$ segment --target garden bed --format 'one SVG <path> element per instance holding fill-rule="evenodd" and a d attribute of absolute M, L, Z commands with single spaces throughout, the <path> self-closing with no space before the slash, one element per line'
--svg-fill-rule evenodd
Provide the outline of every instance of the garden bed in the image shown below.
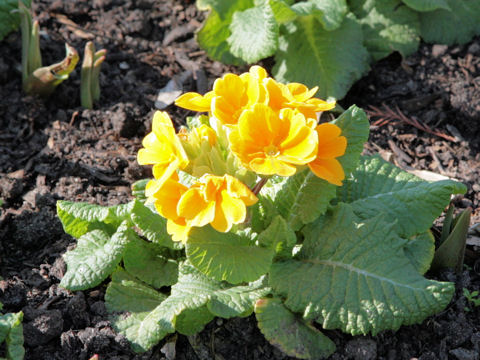
<path fill-rule="evenodd" d="M 194 41 L 194 33 L 201 25 L 204 15 L 197 11 L 193 1 L 151 1 L 35 1 L 32 8 L 41 26 L 41 46 L 45 64 L 63 59 L 65 40 L 82 53 L 86 41 L 91 40 L 108 51 L 100 76 L 102 94 L 93 111 L 80 108 L 80 70 L 76 70 L 46 102 L 22 93 L 20 66 L 21 42 L 19 31 L 8 36 L 0 43 L 0 196 L 5 202 L 0 211 L 0 300 L 8 312 L 23 311 L 26 359 L 88 359 L 98 353 L 100 359 L 282 359 L 287 357 L 266 341 L 257 328 L 253 317 L 229 320 L 216 319 L 195 337 L 172 335 L 145 354 L 135 355 L 125 338 L 115 333 L 109 322 L 104 303 L 105 287 L 72 293 L 57 286 L 66 269 L 61 255 L 75 244 L 74 239 L 64 233 L 56 214 L 55 201 L 62 199 L 108 205 L 124 203 L 131 199 L 130 184 L 136 180 L 151 176 L 150 170 L 137 164 L 136 155 L 145 134 L 149 132 L 158 92 L 175 76 L 184 73 L 184 91 L 205 91 L 216 78 L 227 72 L 244 72 L 248 67 L 232 68 L 210 60 Z M 356 84 L 341 103 L 345 107 L 355 103 L 371 114 L 371 137 L 364 151 L 377 154 L 407 170 L 425 170 L 463 182 L 468 186 L 468 194 L 453 200 L 458 209 L 473 208 L 472 225 L 480 221 L 480 38 L 462 46 L 422 45 L 417 53 L 404 60 L 395 54 L 376 64 L 370 73 Z M 324 332 L 337 344 L 338 351 L 331 359 L 478 359 L 480 351 L 479 309 L 466 302 L 461 289 L 480 290 L 480 269 L 476 248 L 470 246 L 467 255 L 468 266 L 460 277 L 448 272 L 430 275 L 436 278 L 456 282 L 457 294 L 445 311 L 419 325 L 403 327 L 398 332 L 384 332 L 375 337 L 352 337 L 333 330 Z M 172 105 L 166 108 L 178 126 L 189 113 Z M 411 125 L 417 119 L 424 130 Z"/>

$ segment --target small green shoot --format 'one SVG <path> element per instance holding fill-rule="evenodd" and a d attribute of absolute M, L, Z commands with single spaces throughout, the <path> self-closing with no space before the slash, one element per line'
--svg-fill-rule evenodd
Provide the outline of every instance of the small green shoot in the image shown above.
<path fill-rule="evenodd" d="M 61 62 L 48 66 L 42 67 L 41 53 L 39 43 L 39 28 L 38 21 L 33 21 L 30 11 L 20 0 L 18 6 L 21 19 L 22 45 L 22 82 L 24 91 L 28 94 L 35 94 L 44 97 L 48 97 L 62 81 L 68 79 L 69 75 L 74 69 L 79 59 L 77 51 L 66 43 L 66 56 Z"/>
<path fill-rule="evenodd" d="M 471 304 L 475 307 L 476 307 L 480 306 L 480 302 L 479 291 L 476 290 L 471 292 L 466 288 L 463 288 L 463 294 L 469 304 Z M 463 309 L 466 311 L 471 311 L 471 307 L 470 309 L 468 306 Z"/>
<path fill-rule="evenodd" d="M 457 273 L 461 272 L 463 265 L 467 234 L 470 221 L 471 209 L 467 209 L 462 212 L 453 220 L 453 206 L 450 206 L 446 215 L 442 232 L 439 246 L 435 253 L 432 265 L 432 269 L 445 268 L 453 268 Z"/>
<path fill-rule="evenodd" d="M 84 58 L 82 65 L 81 76 L 81 105 L 86 108 L 91 109 L 93 108 L 93 103 L 99 100 L 100 96 L 99 74 L 101 65 L 105 59 L 106 52 L 105 48 L 96 52 L 94 42 L 88 42 L 85 47 Z"/>

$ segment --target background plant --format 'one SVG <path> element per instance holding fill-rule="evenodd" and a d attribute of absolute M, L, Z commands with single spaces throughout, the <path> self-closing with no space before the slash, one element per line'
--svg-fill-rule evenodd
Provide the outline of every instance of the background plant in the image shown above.
<path fill-rule="evenodd" d="M 480 3 L 475 0 L 309 0 L 302 1 L 284 0 L 235 0 L 229 1 L 207 0 L 197 0 L 198 9 L 211 10 L 202 28 L 197 35 L 198 44 L 205 49 L 211 58 L 229 64 L 253 63 L 273 55 L 276 63 L 272 71 L 276 79 L 283 82 L 295 81 L 311 86 L 319 85 L 319 97 L 342 98 L 353 83 L 368 71 L 370 64 L 397 50 L 404 58 L 417 50 L 421 38 L 426 42 L 447 44 L 464 43 L 480 32 Z"/>
<path fill-rule="evenodd" d="M 71 46 L 65 43 L 66 52 L 66 56 L 61 62 L 48 66 L 42 67 L 41 51 L 39 41 L 39 25 L 37 21 L 33 21 L 30 10 L 19 0 L 18 3 L 18 12 L 20 13 L 22 37 L 22 83 L 24 91 L 29 94 L 39 95 L 45 97 L 49 96 L 59 84 L 68 78 L 70 74 L 74 69 L 79 59 L 77 51 Z"/>
<path fill-rule="evenodd" d="M 91 109 L 93 108 L 93 102 L 100 100 L 100 90 L 99 77 L 101 65 L 105 59 L 106 51 L 107 50 L 103 49 L 96 51 L 95 46 L 92 42 L 88 42 L 85 46 L 84 56 L 81 73 L 81 105 L 86 108 Z"/>
<path fill-rule="evenodd" d="M 0 41 L 9 33 L 13 31 L 17 30 L 20 24 L 20 16 L 18 10 L 18 0 L 0 0 Z M 28 7 L 30 6 L 31 2 L 30 0 L 23 0 L 23 4 Z"/>
<path fill-rule="evenodd" d="M 5 342 L 5 353 L 6 359 L 11 360 L 23 360 L 25 352 L 23 345 L 24 340 L 23 333 L 23 328 L 22 324 L 23 316 L 23 312 L 13 313 L 0 314 L 0 344 Z M 0 302 L 0 309 L 1 311 L 4 305 Z"/>

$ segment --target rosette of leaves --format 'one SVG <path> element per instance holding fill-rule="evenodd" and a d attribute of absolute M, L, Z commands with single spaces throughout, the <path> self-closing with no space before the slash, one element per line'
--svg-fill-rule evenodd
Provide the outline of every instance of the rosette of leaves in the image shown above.
<path fill-rule="evenodd" d="M 452 194 L 466 192 L 465 186 L 453 181 L 427 182 L 401 170 L 377 157 L 360 157 L 363 146 L 368 137 L 369 125 L 365 112 L 353 106 L 333 121 L 348 140 L 346 154 L 338 158 L 347 175 L 344 186 L 338 187 L 313 175 L 310 171 L 302 171 L 290 177 L 273 176 L 258 194 L 259 202 L 252 207 L 251 221 L 226 233 L 216 231 L 210 225 L 192 228 L 185 244 L 173 242 L 166 231 L 166 222 L 144 198 L 145 181 L 134 184 L 133 188 L 136 199 L 127 204 L 109 207 L 63 201 L 58 201 L 57 210 L 65 231 L 77 239 L 77 247 L 64 255 L 68 269 L 60 285 L 73 291 L 95 287 L 106 280 L 108 284 L 105 300 L 116 330 L 127 337 L 136 351 L 141 352 L 151 348 L 169 333 L 195 334 L 215 317 L 225 318 L 242 317 L 255 313 L 260 330 L 269 341 L 290 356 L 306 359 L 324 358 L 335 352 L 335 344 L 320 329 L 338 329 L 351 334 L 376 334 L 381 331 L 419 322 L 448 306 L 454 291 L 453 283 L 430 280 L 423 276 L 430 266 L 434 252 L 434 241 L 429 229 L 448 203 Z"/>
<path fill-rule="evenodd" d="M 428 43 L 441 43 L 449 45 L 468 42 L 473 36 L 480 34 L 480 3 L 476 0 L 307 0 L 300 1 L 288 0 L 234 0 L 230 1 L 208 0 L 197 0 L 197 8 L 210 11 L 202 28 L 197 35 L 198 44 L 206 50 L 211 58 L 229 64 L 254 63 L 264 58 L 274 56 L 273 76 L 281 82 L 300 82 L 310 86 L 319 85 L 319 97 L 343 98 L 353 83 L 368 71 L 369 64 L 397 51 L 404 57 L 416 52 L 421 38 Z"/>

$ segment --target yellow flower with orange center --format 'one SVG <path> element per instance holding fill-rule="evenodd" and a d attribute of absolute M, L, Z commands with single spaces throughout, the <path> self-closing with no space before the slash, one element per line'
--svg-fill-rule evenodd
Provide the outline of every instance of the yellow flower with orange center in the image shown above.
<path fill-rule="evenodd" d="M 322 123 L 315 128 L 318 135 L 318 151 L 315 159 L 307 165 L 315 175 L 337 186 L 342 186 L 342 181 L 346 177 L 342 166 L 336 158 L 345 154 L 347 143 L 346 137 L 340 136 L 341 130 L 338 126 L 328 123 Z"/>
<path fill-rule="evenodd" d="M 271 78 L 266 78 L 264 82 L 269 94 L 269 106 L 276 111 L 286 108 L 295 109 L 304 114 L 306 118 L 312 118 L 316 119 L 316 113 L 333 109 L 335 106 L 335 101 L 329 102 L 313 97 L 319 88 L 315 87 L 309 90 L 304 84 L 294 83 L 282 84 L 277 82 Z"/>
<path fill-rule="evenodd" d="M 152 199 L 159 214 L 167 219 L 167 232 L 172 235 L 174 241 L 185 241 L 192 226 L 202 227 L 210 223 L 216 231 L 227 232 L 231 229 L 232 225 L 244 222 L 246 217 L 246 207 L 254 204 L 259 200 L 248 187 L 235 178 L 229 175 L 220 176 L 208 175 L 203 176 L 189 188 L 178 182 L 178 175 L 170 178 L 153 194 Z"/>
<path fill-rule="evenodd" d="M 175 102 L 176 105 L 186 109 L 203 112 L 210 111 L 222 123 L 226 125 L 236 125 L 241 114 L 245 110 L 258 103 L 268 103 L 268 94 L 261 80 L 266 76 L 265 70 L 259 66 L 255 66 L 250 69 L 250 72 L 239 75 L 230 73 L 215 81 L 213 86 L 213 90 L 203 96 L 196 93 L 186 93 L 179 97 Z"/>
<path fill-rule="evenodd" d="M 157 180 L 155 188 L 151 186 L 146 193 L 147 197 L 154 193 L 168 179 L 169 179 L 176 170 L 185 168 L 189 162 L 188 157 L 178 137 L 175 132 L 172 121 L 166 112 L 155 112 L 152 124 L 152 131 L 143 139 L 142 144 L 144 148 L 139 150 L 137 160 L 140 165 L 153 165 L 153 175 Z"/>
<path fill-rule="evenodd" d="M 256 104 L 249 110 L 243 112 L 238 122 L 238 126 L 229 134 L 231 150 L 247 168 L 259 174 L 268 175 L 290 176 L 295 174 L 298 165 L 304 165 L 316 159 L 318 140 L 318 136 L 314 128 L 314 121 L 305 119 L 304 115 L 291 109 L 282 109 L 279 114 L 266 105 Z"/>

